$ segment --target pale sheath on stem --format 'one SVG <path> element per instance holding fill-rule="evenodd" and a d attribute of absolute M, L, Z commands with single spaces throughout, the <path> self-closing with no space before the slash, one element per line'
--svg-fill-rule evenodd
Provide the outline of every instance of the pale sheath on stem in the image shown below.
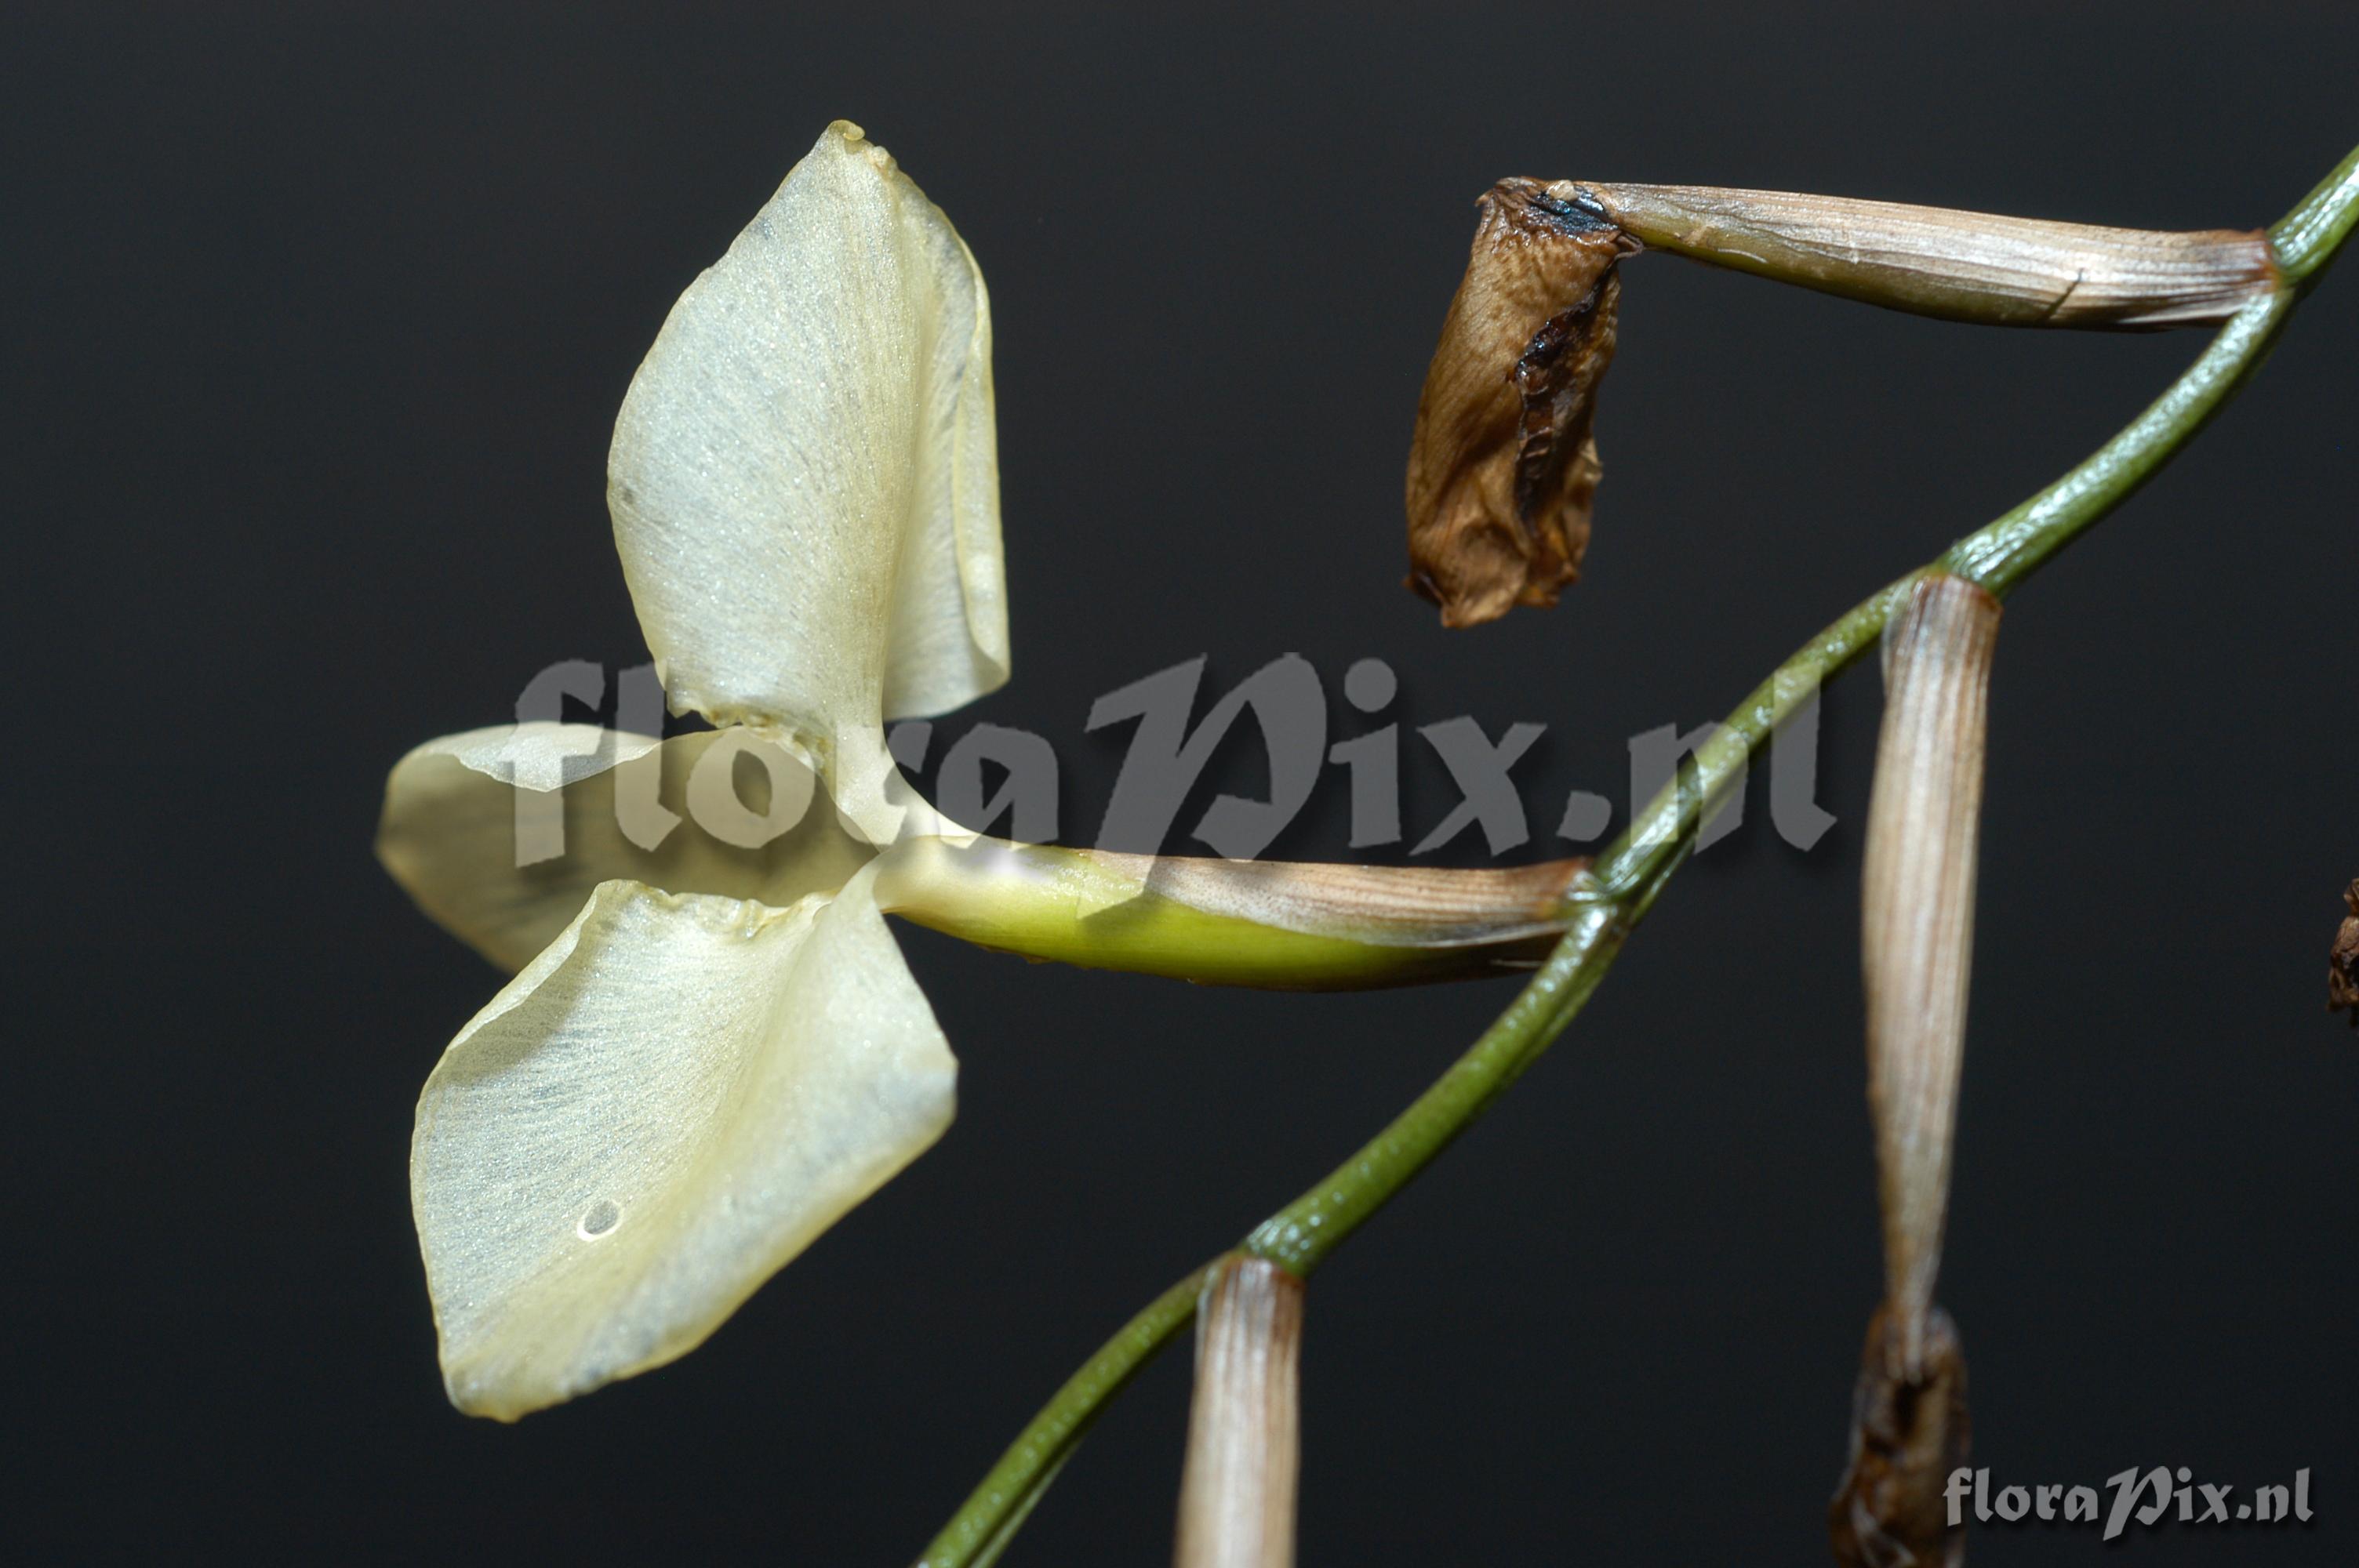
<path fill-rule="evenodd" d="M 1174 1553 L 1176 1568 L 1292 1568 L 1299 1450 L 1299 1362 L 1304 1292 L 1301 1278 L 1265 1260 L 1232 1253 L 1212 1266 L 1203 1287 L 1198 1314 L 1197 1366 Z"/>
<path fill-rule="evenodd" d="M 1789 192 L 1648 184 L 1581 184 L 1574 188 L 1645 246 L 1893 309 L 1982 325 L 2136 330 L 2219 324 L 2277 283 L 2277 271 L 2267 234 L 2258 230 L 2149 231 L 2049 221 L 1901 203 Z"/>
<path fill-rule="evenodd" d="M 1990 671 L 2001 606 L 1987 590 L 1961 578 L 1937 573 L 1918 581 L 1885 639 L 1887 695 L 1867 827 L 1863 881 L 1863 969 L 1865 991 L 1869 1100 L 1875 1134 L 1886 1263 L 1886 1296 L 1870 1325 L 1857 1385 L 1849 1465 L 1829 1511 L 1835 1558 L 1857 1568 L 1963 1561 L 1963 1535 L 1947 1528 L 1944 1477 L 1965 1462 L 1969 1438 L 1964 1366 L 1955 1326 L 1933 1299 L 1948 1200 L 1967 1009 Z"/>

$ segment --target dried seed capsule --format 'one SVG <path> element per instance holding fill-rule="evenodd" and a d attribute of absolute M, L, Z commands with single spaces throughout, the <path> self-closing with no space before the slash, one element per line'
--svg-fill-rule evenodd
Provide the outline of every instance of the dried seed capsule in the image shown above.
<path fill-rule="evenodd" d="M 1444 625 L 1459 627 L 1494 621 L 1517 603 L 1547 607 L 1579 573 L 1600 466 L 1591 431 L 1594 395 L 1614 351 L 1619 284 L 1614 263 L 1637 247 L 1569 185 L 1518 178 L 1501 181 L 1484 196 L 1466 273 L 1451 303 L 1422 392 L 1406 482 L 1412 589 L 1441 606 Z"/>
<path fill-rule="evenodd" d="M 2084 225 L 1921 206 L 1796 193 L 1681 186 L 1586 184 L 1579 187 L 1614 222 L 1649 247 L 1907 312 L 1981 324 L 2092 329 L 2151 329 L 2218 323 L 2277 285 L 2278 273 L 2267 236 L 2260 231 L 2157 232 Z"/>
<path fill-rule="evenodd" d="M 2349 916 L 2343 922 L 2333 946 L 2330 959 L 2329 1010 L 2349 1010 L 2353 1028 L 2359 1029 L 2359 880 L 2354 880 L 2344 892 Z"/>
<path fill-rule="evenodd" d="M 1906 1362 L 1899 1323 L 1888 1303 L 1870 1322 L 1856 1390 L 1849 1465 L 1828 1510 L 1833 1556 L 1847 1568 L 1900 1568 L 1904 1565 L 1955 1567 L 1963 1562 L 1964 1534 L 1947 1524 L 1946 1477 L 1966 1465 L 1971 1448 L 1965 1368 L 1955 1328 L 1945 1311 L 1930 1308 L 1917 1335 L 1919 1358 L 1913 1370 Z"/>

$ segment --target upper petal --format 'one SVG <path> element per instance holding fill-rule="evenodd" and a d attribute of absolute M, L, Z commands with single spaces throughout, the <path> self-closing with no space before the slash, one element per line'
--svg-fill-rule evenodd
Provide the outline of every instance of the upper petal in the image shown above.
<path fill-rule="evenodd" d="M 388 777 L 376 848 L 381 862 L 429 917 L 506 969 L 519 969 L 571 924 L 599 882 L 624 878 L 677 892 L 706 892 L 788 905 L 807 892 L 838 888 L 870 857 L 869 846 L 844 827 L 803 764 L 741 730 L 687 734 L 664 741 L 587 725 L 536 722 L 488 728 L 431 741 L 403 758 Z M 743 787 L 757 797 L 740 816 L 727 814 Z"/>
<path fill-rule="evenodd" d="M 681 295 L 625 396 L 609 460 L 609 501 L 626 579 L 674 708 L 773 732 L 820 760 L 832 783 L 838 734 L 872 745 L 880 719 L 940 713 L 999 686 L 1008 667 L 986 293 L 973 258 L 947 220 L 856 126 L 837 121 L 721 258 Z"/>
<path fill-rule="evenodd" d="M 677 897 L 624 881 L 601 885 L 572 925 L 461 1032 L 429 1080 L 419 1102 L 411 1163 L 413 1201 L 451 1400 L 466 1411 L 509 1420 L 673 1359 L 696 1346 L 771 1274 L 935 1140 L 952 1118 L 956 1066 L 935 1020 L 875 907 L 864 871 L 832 900 L 815 895 L 786 910 L 711 896 Z"/>

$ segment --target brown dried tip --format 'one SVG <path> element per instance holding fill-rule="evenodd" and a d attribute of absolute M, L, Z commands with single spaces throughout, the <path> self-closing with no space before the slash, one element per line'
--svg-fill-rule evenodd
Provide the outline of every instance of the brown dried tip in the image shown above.
<path fill-rule="evenodd" d="M 1450 308 L 1421 395 L 1406 481 L 1411 589 L 1440 605 L 1445 626 L 1462 627 L 1496 620 L 1516 604 L 1552 607 L 1562 586 L 1577 579 L 1601 467 L 1591 434 L 1595 391 L 1614 353 L 1619 284 L 1615 262 L 1641 247 L 1609 219 L 1583 187 L 1511 178 L 1484 195 L 1466 272 Z"/>
<path fill-rule="evenodd" d="M 1856 1390 L 1850 1463 L 1828 1511 L 1833 1555 L 1846 1568 L 1929 1568 L 1935 1563 L 1955 1568 L 1964 1561 L 1963 1532 L 1948 1527 L 1945 1490 L 1948 1475 L 1967 1464 L 1970 1444 L 1964 1364 L 1955 1327 L 1946 1312 L 1934 1307 L 1920 1327 L 1921 1361 L 1914 1376 L 1906 1367 L 1900 1315 L 1886 1304 L 1871 1319 Z"/>
<path fill-rule="evenodd" d="M 2344 892 L 2349 916 L 2343 922 L 2332 948 L 2330 961 L 2329 1010 L 2348 1010 L 2353 1027 L 2359 1030 L 2359 880 L 2354 880 Z"/>

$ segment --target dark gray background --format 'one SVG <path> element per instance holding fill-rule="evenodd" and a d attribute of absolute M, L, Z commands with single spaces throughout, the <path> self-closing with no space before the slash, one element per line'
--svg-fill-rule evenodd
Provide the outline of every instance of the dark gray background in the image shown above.
<path fill-rule="evenodd" d="M 1085 840 L 1110 792 L 1123 738 L 1081 730 L 1094 696 L 1201 653 L 1219 690 L 1288 650 L 1328 678 L 1373 654 L 1404 673 L 1397 718 L 1550 725 L 1521 776 L 1543 832 L 1572 787 L 1624 797 L 1628 735 L 1718 715 L 1810 629 L 2072 463 L 2168 383 L 2201 340 L 2019 335 L 1909 320 L 1655 257 L 1633 265 L 1599 428 L 1609 469 L 1588 578 L 1560 610 L 1454 636 L 1402 589 L 1398 479 L 1419 384 L 1483 189 L 1505 173 L 1771 185 L 2167 227 L 2269 222 L 2350 146 L 2359 16 L 2351 7 L 2142 4 L 2113 6 L 1442 7 L 1414 20 L 1338 7 L 1267 19 L 800 7 L 15 7 L 5 59 L 10 841 L 11 1504 L 0 1530 L 77 1556 L 114 1545 L 419 1558 L 712 1556 L 835 1565 L 908 1559 L 1066 1372 L 1135 1306 L 1319 1175 L 1434 1075 L 1513 992 L 1497 984 L 1346 999 L 1272 998 L 1027 966 L 912 931 L 906 948 L 964 1064 L 962 1118 L 946 1140 L 679 1365 L 509 1429 L 457 1417 L 442 1400 L 403 1176 L 416 1087 L 496 977 L 414 914 L 368 854 L 383 771 L 419 740 L 497 720 L 546 663 L 644 658 L 601 504 L 612 411 L 662 315 L 833 115 L 858 118 L 955 218 L 992 285 L 1017 677 L 965 714 L 1050 735 L 1065 759 L 1067 836 Z M 2311 1530 L 2155 1532 L 2141 1561 L 2347 1562 L 2359 1524 L 2353 1125 L 2359 1043 L 2323 1013 L 2323 955 L 2359 855 L 2351 416 L 2359 278 L 2322 288 L 2258 382 L 2158 484 L 2017 597 L 2000 645 L 1973 1020 L 1945 1294 L 1969 1348 L 1979 1455 L 2000 1482 L 2087 1482 L 2159 1462 L 2245 1486 L 2314 1469 Z M 1807 856 L 1753 826 L 1683 874 L 1558 1052 L 1313 1283 L 1301 1528 L 1306 1563 L 1819 1562 L 1861 1331 L 1878 1284 L 1854 957 L 1857 858 L 1878 695 L 1864 669 L 1830 697 L 1824 796 L 1843 825 Z M 1167 1554 L 1188 1372 L 1161 1362 L 1092 1437 L 1008 1561 L 1152 1563 Z M 2093 1532 L 1982 1530 L 1976 1561 L 2087 1563 Z M 1341 776 L 1284 853 L 1345 856 Z M 1413 836 L 1455 797 L 1425 755 L 1408 797 Z"/>

